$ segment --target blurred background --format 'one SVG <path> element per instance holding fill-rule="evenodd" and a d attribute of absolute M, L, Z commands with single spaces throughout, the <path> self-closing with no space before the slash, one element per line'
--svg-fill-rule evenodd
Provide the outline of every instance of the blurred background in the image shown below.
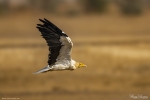
<path fill-rule="evenodd" d="M 141 94 L 150 98 L 150 46 L 150 0 L 0 0 L 0 98 L 19 98 L 22 100 L 84 100 L 108 100 L 112 99 L 119 100 L 133 100 L 130 96 L 132 94 L 136 95 Z M 75 70 L 76 71 L 69 71 L 51 72 L 42 74 L 34 75 L 32 73 L 46 66 L 49 52 L 45 40 L 40 36 L 40 32 L 36 28 L 36 24 L 41 23 L 38 19 L 47 18 L 70 36 L 74 44 L 72 55 L 72 59 L 84 63 L 89 67 Z"/>

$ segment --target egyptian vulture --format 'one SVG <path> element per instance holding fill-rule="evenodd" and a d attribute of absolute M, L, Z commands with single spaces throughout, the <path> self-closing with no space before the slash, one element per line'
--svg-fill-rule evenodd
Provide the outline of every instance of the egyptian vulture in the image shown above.
<path fill-rule="evenodd" d="M 44 20 L 40 19 L 39 20 L 44 24 L 37 24 L 37 28 L 38 28 L 42 35 L 41 36 L 46 40 L 48 47 L 49 45 L 49 50 L 50 52 L 48 56 L 48 65 L 44 68 L 34 73 L 34 74 L 43 73 L 49 71 L 54 71 L 71 70 L 75 70 L 77 68 L 86 67 L 86 65 L 85 64 L 74 61 L 71 57 L 71 50 L 73 46 L 73 44 L 70 38 L 61 30 L 51 22 L 48 20 L 44 18 Z"/>

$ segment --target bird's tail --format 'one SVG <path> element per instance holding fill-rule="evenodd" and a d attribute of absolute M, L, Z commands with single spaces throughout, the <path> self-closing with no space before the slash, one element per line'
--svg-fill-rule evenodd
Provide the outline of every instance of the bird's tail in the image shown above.
<path fill-rule="evenodd" d="M 51 66 L 50 68 L 49 65 L 47 66 L 42 69 L 38 71 L 33 73 L 33 74 L 37 74 L 46 72 L 50 70 L 51 70 Z"/>

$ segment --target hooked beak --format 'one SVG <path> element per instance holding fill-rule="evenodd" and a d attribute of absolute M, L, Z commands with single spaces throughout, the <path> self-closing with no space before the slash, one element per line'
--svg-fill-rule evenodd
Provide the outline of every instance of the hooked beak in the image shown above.
<path fill-rule="evenodd" d="M 79 67 L 88 67 L 84 64 L 83 64 Z"/>

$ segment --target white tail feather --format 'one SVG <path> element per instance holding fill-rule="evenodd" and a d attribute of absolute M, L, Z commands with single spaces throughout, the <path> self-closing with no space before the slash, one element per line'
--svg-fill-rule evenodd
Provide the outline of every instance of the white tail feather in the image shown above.
<path fill-rule="evenodd" d="M 50 65 L 47 66 L 40 70 L 32 74 L 37 74 L 46 72 L 50 70 L 51 68 L 48 66 Z"/>

